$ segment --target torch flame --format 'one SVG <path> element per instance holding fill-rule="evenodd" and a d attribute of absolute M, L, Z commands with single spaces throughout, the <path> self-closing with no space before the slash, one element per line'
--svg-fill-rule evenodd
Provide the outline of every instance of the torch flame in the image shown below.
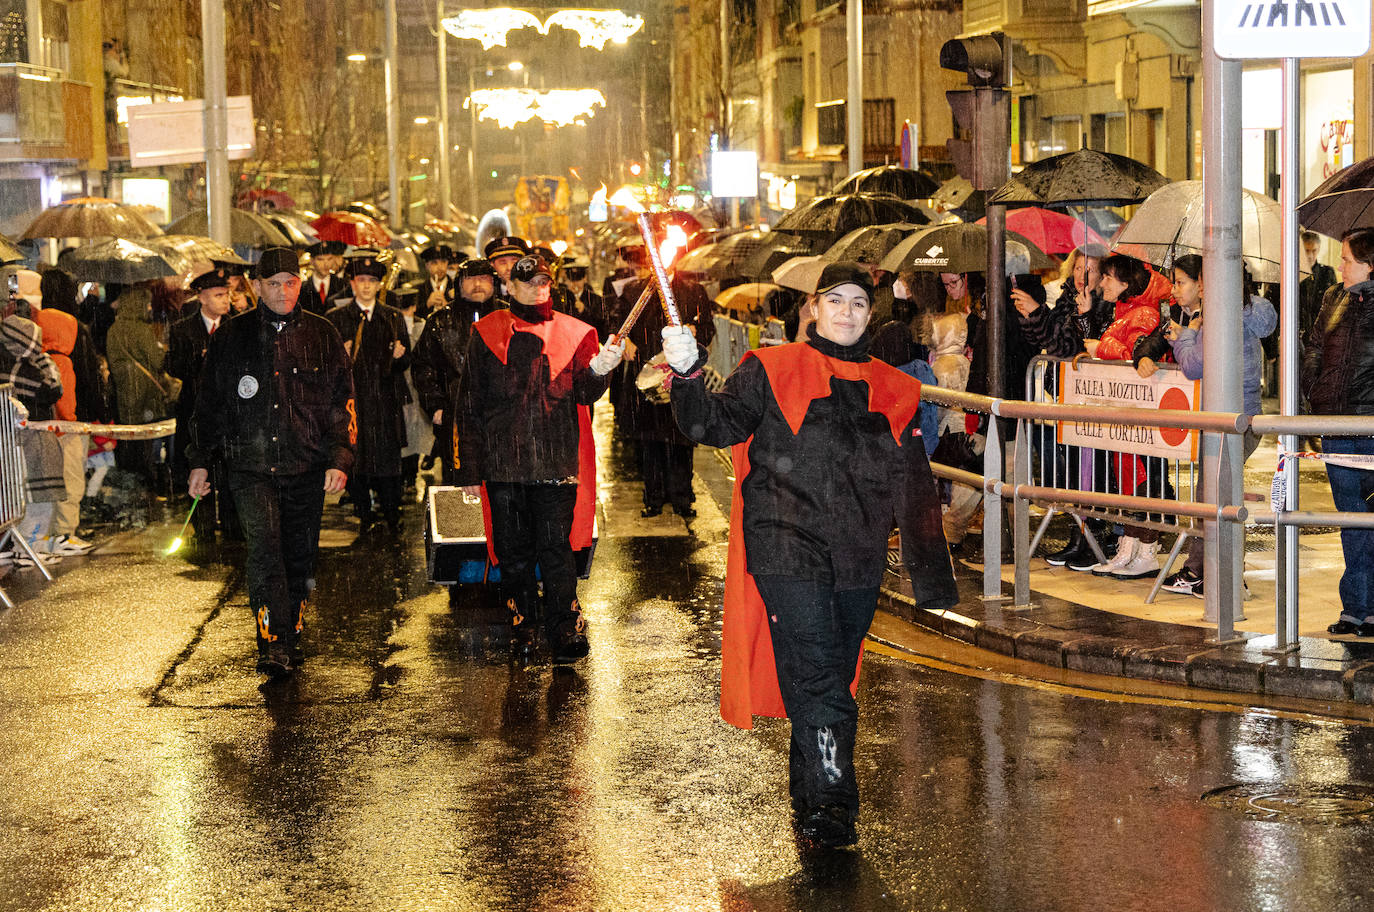
<path fill-rule="evenodd" d="M 659 248 L 660 258 L 665 268 L 670 267 L 679 251 L 686 248 L 688 241 L 685 231 L 679 224 L 669 224 L 665 231 L 665 237 Z"/>
<path fill-rule="evenodd" d="M 592 205 L 604 204 L 607 199 L 607 186 L 602 182 L 600 189 L 592 196 L 591 201 Z"/>
<path fill-rule="evenodd" d="M 643 213 L 647 210 L 634 195 L 630 187 L 627 185 L 622 187 L 609 197 L 608 202 L 619 207 L 624 208 L 635 214 Z"/>

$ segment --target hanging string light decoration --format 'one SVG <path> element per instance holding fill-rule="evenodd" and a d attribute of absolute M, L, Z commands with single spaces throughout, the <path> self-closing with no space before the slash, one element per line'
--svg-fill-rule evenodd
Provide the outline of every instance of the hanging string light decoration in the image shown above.
<path fill-rule="evenodd" d="M 502 88 L 476 90 L 465 103 L 465 107 L 475 106 L 478 119 L 495 121 L 500 127 L 508 129 L 537 118 L 547 124 L 558 126 L 580 123 L 594 115 L 596 107 L 605 107 L 606 101 L 601 92 L 594 89 L 562 89 L 543 92 L 526 88 Z"/>
<path fill-rule="evenodd" d="M 622 45 L 645 25 L 643 17 L 616 10 L 565 9 L 555 11 L 542 22 L 530 11 L 508 8 L 461 9 L 456 15 L 444 18 L 441 23 L 447 32 L 457 38 L 481 41 L 485 51 L 497 46 L 507 46 L 508 32 L 532 27 L 543 35 L 548 35 L 550 28 L 556 26 L 577 32 L 581 46 L 603 50 L 608 42 Z"/>

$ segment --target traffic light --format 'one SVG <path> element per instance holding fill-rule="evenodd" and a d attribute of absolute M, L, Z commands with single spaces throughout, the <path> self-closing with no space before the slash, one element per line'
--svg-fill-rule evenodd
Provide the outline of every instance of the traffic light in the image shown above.
<path fill-rule="evenodd" d="M 964 73 L 972 89 L 946 92 L 953 116 L 954 137 L 946 142 L 957 172 L 979 190 L 993 190 L 1005 183 L 1009 176 L 1010 94 L 1005 88 L 1008 72 L 1005 38 L 1001 33 L 947 41 L 940 50 L 940 67 Z"/>

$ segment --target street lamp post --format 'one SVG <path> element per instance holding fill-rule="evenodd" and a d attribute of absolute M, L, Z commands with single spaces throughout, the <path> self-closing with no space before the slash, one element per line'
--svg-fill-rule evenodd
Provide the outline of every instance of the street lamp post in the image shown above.
<path fill-rule="evenodd" d="M 398 162 L 399 128 L 399 111 L 396 82 L 397 66 L 397 23 L 396 0 L 386 0 L 385 11 L 386 44 L 384 78 L 388 160 L 389 216 L 392 228 L 397 229 L 402 226 Z"/>
<path fill-rule="evenodd" d="M 467 105 L 470 117 L 470 139 L 468 151 L 468 162 L 470 197 L 470 210 L 473 215 L 480 215 L 478 186 L 476 174 L 476 154 L 478 131 L 476 107 L 472 100 L 475 89 L 475 82 L 474 77 L 476 68 L 468 67 L 468 100 Z"/>
<path fill-rule="evenodd" d="M 449 117 L 449 98 L 447 72 L 447 30 L 443 27 L 444 11 L 444 0 L 437 0 L 438 44 L 438 86 L 439 90 L 438 137 L 439 154 L 438 159 L 439 180 L 438 184 L 440 219 L 449 219 L 452 200 L 448 131 Z"/>

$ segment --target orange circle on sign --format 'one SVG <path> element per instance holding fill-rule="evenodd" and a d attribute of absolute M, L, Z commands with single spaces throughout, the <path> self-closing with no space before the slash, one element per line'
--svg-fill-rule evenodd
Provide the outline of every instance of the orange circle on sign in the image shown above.
<path fill-rule="evenodd" d="M 1191 405 L 1186 394 L 1181 389 L 1173 388 L 1166 391 L 1159 401 L 1158 408 L 1170 410 L 1191 410 Z M 1181 444 L 1187 439 L 1189 431 L 1177 428 L 1160 428 L 1160 436 L 1168 446 L 1177 446 Z"/>

